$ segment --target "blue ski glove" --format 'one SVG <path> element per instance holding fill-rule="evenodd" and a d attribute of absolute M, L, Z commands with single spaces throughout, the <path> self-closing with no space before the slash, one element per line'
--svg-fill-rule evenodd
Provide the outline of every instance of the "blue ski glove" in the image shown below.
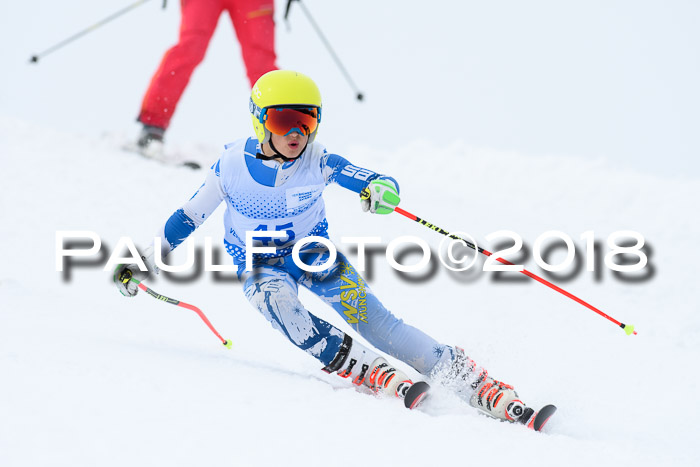
<path fill-rule="evenodd" d="M 361 200 L 361 206 L 364 211 L 379 214 L 390 214 L 399 205 L 400 201 L 398 184 L 391 178 L 382 176 L 370 182 L 368 186 L 362 190 L 360 194 Z"/>

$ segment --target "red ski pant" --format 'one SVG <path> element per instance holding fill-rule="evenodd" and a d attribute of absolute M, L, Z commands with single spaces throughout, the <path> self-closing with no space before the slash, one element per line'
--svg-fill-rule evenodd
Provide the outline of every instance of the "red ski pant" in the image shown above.
<path fill-rule="evenodd" d="M 145 124 L 167 129 L 178 102 L 187 85 L 194 70 L 202 61 L 221 14 L 227 10 L 233 24 L 241 49 L 251 87 L 260 76 L 269 71 L 276 69 L 274 43 L 273 0 L 181 0 L 181 22 L 178 43 L 167 51 L 151 81 L 143 100 L 138 120 Z"/>

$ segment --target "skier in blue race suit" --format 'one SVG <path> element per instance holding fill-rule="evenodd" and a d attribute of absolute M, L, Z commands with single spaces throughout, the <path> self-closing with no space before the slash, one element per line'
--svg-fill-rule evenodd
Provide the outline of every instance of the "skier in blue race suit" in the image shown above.
<path fill-rule="evenodd" d="M 359 385 L 403 398 L 414 384 L 406 375 L 359 341 L 308 311 L 298 298 L 298 285 L 306 287 L 334 309 L 375 348 L 409 365 L 431 381 L 448 386 L 473 406 L 496 418 L 528 424 L 534 419 L 534 411 L 521 402 L 512 387 L 492 378 L 459 348 L 443 344 L 399 319 L 383 306 L 364 280 L 340 252 L 333 261 L 331 250 L 321 241 L 312 241 L 300 248 L 299 257 L 307 266 L 317 266 L 332 261 L 323 271 L 308 272 L 293 260 L 292 251 L 297 242 L 310 236 L 329 242 L 322 191 L 332 182 L 361 195 L 361 209 L 377 214 L 390 214 L 399 203 L 399 185 L 393 178 L 352 164 L 342 157 L 327 151 L 315 138 L 322 111 L 320 91 L 311 79 L 297 72 L 278 70 L 263 75 L 251 90 L 250 109 L 256 136 L 227 144 L 221 158 L 213 165 L 199 191 L 166 221 L 159 234 L 164 239 L 163 256 L 175 248 L 209 217 L 222 202 L 226 203 L 224 243 L 238 269 L 247 300 L 293 344 L 320 361 L 326 372 L 335 373 Z M 123 295 L 134 296 L 139 288 L 127 278 L 143 279 L 148 273 L 131 264 L 119 266 L 115 272 L 115 282 Z M 255 233 L 256 248 L 269 247 L 269 252 L 246 252 L 247 233 Z M 152 249 L 143 256 L 149 270 L 154 270 Z"/>

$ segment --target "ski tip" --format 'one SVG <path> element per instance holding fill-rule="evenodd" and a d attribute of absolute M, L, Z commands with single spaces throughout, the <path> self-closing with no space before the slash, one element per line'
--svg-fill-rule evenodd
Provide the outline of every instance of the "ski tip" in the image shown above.
<path fill-rule="evenodd" d="M 542 430 L 553 414 L 557 411 L 557 407 L 551 404 L 543 407 L 538 411 L 532 423 L 532 430 L 540 432 Z"/>
<path fill-rule="evenodd" d="M 224 339 L 223 344 L 227 349 L 231 349 L 232 347 L 232 342 L 229 340 L 225 340 Z"/>
<path fill-rule="evenodd" d="M 429 384 L 423 381 L 413 383 L 405 395 L 404 400 L 405 407 L 409 409 L 413 409 L 419 406 L 425 399 L 427 397 L 430 386 Z"/>

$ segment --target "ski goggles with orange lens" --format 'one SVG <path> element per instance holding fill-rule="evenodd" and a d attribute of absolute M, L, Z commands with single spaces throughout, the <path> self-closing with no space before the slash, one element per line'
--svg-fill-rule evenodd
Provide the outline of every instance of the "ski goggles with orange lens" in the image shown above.
<path fill-rule="evenodd" d="M 316 130 L 321 119 L 321 113 L 319 107 L 299 106 L 275 106 L 262 109 L 260 113 L 259 120 L 270 132 L 278 135 L 285 136 L 295 131 L 304 135 L 309 136 Z"/>

